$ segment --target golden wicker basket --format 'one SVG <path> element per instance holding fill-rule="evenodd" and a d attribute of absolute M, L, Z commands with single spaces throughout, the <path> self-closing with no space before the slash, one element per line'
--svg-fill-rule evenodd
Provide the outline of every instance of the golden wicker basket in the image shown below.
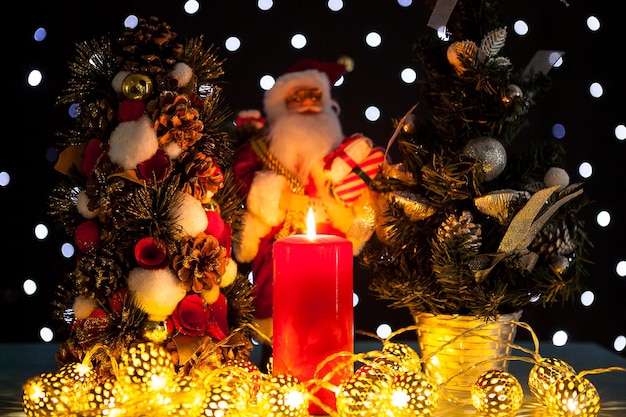
<path fill-rule="evenodd" d="M 471 387 L 481 373 L 492 369 L 507 370 L 508 364 L 506 359 L 510 354 L 511 346 L 516 334 L 517 327 L 515 323 L 521 316 L 521 311 L 500 316 L 495 320 L 487 321 L 472 316 L 452 315 L 437 315 L 411 311 L 416 324 L 418 343 L 421 353 L 425 373 L 437 384 L 443 384 L 445 389 L 459 391 L 470 391 Z"/>

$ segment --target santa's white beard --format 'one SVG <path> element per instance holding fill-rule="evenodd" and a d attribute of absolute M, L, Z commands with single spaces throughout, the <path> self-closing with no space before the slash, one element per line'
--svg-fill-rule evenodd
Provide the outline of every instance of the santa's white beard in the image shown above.
<path fill-rule="evenodd" d="M 300 181 L 305 185 L 308 176 L 315 164 L 322 165 L 324 157 L 341 144 L 344 137 L 337 115 L 330 112 L 311 113 L 287 113 L 272 123 L 269 135 L 269 150 L 290 172 L 296 173 Z"/>

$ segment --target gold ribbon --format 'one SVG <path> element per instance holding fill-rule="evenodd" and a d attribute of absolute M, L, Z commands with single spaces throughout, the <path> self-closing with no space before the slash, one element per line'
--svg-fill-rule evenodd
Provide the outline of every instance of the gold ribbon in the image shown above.
<path fill-rule="evenodd" d="M 484 269 L 474 271 L 474 275 L 477 281 L 483 280 L 500 260 L 513 256 L 519 256 L 520 260 L 529 272 L 533 269 L 538 257 L 536 253 L 529 251 L 528 247 L 532 242 L 536 235 L 554 213 L 562 206 L 574 198 L 582 194 L 582 188 L 572 192 L 570 190 L 577 188 L 580 184 L 575 184 L 565 189 L 566 195 L 554 202 L 550 203 L 549 199 L 561 186 L 554 186 L 537 191 L 520 211 L 513 218 L 498 248 L 497 253 L 488 255 L 491 262 L 490 266 Z M 542 209 L 546 210 L 539 215 Z"/>

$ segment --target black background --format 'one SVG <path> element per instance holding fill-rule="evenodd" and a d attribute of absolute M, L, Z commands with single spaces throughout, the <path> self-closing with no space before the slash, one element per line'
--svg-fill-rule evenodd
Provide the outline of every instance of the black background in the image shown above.
<path fill-rule="evenodd" d="M 263 92 L 257 83 L 262 74 L 280 75 L 291 63 L 305 57 L 332 61 L 345 54 L 355 60 L 355 68 L 333 92 L 341 107 L 340 117 L 346 134 L 362 132 L 384 147 L 392 134 L 392 118 L 401 117 L 416 101 L 417 86 L 401 83 L 398 72 L 406 66 L 413 66 L 410 48 L 419 35 L 431 29 L 427 27 L 429 13 L 419 0 L 405 9 L 393 1 L 345 1 L 341 12 L 331 12 L 324 1 L 277 1 L 269 11 L 259 11 L 254 0 L 202 1 L 198 14 L 186 15 L 182 1 L 114 1 L 100 2 L 39 1 L 15 4 L 12 13 L 5 12 L 2 30 L 5 47 L 3 54 L 5 89 L 3 109 L 3 150 L 0 154 L 0 170 L 10 173 L 12 182 L 0 190 L 0 231 L 2 239 L 0 285 L 0 342 L 37 341 L 40 327 L 52 324 L 50 303 L 56 286 L 73 266 L 73 260 L 62 258 L 59 245 L 69 239 L 55 230 L 46 240 L 38 241 L 32 231 L 38 222 L 50 224 L 46 202 L 52 186 L 60 179 L 46 156 L 48 149 L 56 145 L 55 133 L 68 123 L 67 109 L 54 106 L 54 99 L 66 85 L 69 73 L 67 62 L 74 58 L 74 45 L 79 41 L 122 32 L 124 18 L 131 13 L 141 17 L 156 16 L 170 24 L 175 32 L 185 36 L 204 35 L 209 43 L 214 43 L 224 60 L 223 93 L 233 113 L 241 109 L 260 108 Z M 611 348 L 615 336 L 626 334 L 626 280 L 614 271 L 619 260 L 626 260 L 624 237 L 626 227 L 624 190 L 626 141 L 615 139 L 614 128 L 625 121 L 623 62 L 625 37 L 622 30 L 625 7 L 620 2 L 570 1 L 569 7 L 559 0 L 507 1 L 503 14 L 509 33 L 502 55 L 508 56 L 516 67 L 524 67 L 538 49 L 565 51 L 564 64 L 550 71 L 554 85 L 548 96 L 530 111 L 528 127 L 521 134 L 528 138 L 549 136 L 555 122 L 566 126 L 567 169 L 573 182 L 585 181 L 585 190 L 593 202 L 582 214 L 594 245 L 587 287 L 596 293 L 595 303 L 588 308 L 577 303 L 549 308 L 529 307 L 521 317 L 535 329 L 541 340 L 549 340 L 556 330 L 566 330 L 573 341 L 591 340 Z M 413 324 L 407 310 L 393 310 L 367 293 L 368 274 L 355 265 L 355 289 L 362 301 L 355 309 L 355 328 L 373 333 L 380 323 L 389 323 L 394 330 Z M 34 296 L 26 296 L 20 287 L 26 277 L 36 280 L 41 289 Z M 26 81 L 30 69 L 39 68 L 45 76 L 39 87 L 29 87 Z M 369 48 L 363 40 L 369 31 L 378 31 L 384 40 L 379 48 Z M 288 41 L 295 32 L 303 33 L 309 41 L 304 49 L 294 50 Z M 383 113 L 377 122 L 368 122 L 362 115 L 368 105 L 377 105 Z M 239 36 L 243 46 L 236 52 L 227 52 L 222 45 L 228 36 Z M 513 33 L 512 25 L 518 18 L 527 21 L 531 31 L 523 37 Z M 591 178 L 584 180 L 577 173 L 578 165 L 585 160 L 595 167 Z M 611 224 L 605 228 L 598 226 L 594 216 L 603 209 L 612 214 Z M 598 16 L 602 25 L 598 32 L 589 32 L 584 22 L 589 15 Z M 594 80 L 604 85 L 604 95 L 596 100 L 587 91 Z M 33 41 L 33 32 L 43 26 L 49 35 L 42 43 Z"/>

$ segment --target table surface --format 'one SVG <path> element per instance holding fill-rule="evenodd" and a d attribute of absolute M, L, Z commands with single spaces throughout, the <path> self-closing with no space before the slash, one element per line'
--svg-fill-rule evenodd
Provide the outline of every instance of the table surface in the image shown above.
<path fill-rule="evenodd" d="M 13 417 L 24 417 L 21 405 L 22 386 L 27 380 L 44 372 L 52 372 L 58 370 L 54 357 L 59 345 L 53 344 L 36 343 L 30 344 L 6 343 L 0 345 L 0 416 Z M 626 368 L 626 358 L 593 343 L 571 343 L 564 347 L 555 347 L 546 341 L 539 345 L 539 352 L 542 357 L 558 358 L 568 363 L 577 371 L 615 367 Z M 600 397 L 601 407 L 598 417 L 626 417 L 626 372 L 614 371 L 587 375 L 588 380 L 595 386 Z M 517 413 L 515 417 L 549 417 L 545 410 L 530 393 L 527 387 L 527 377 L 532 364 L 522 361 L 510 361 L 509 371 L 515 375 L 524 388 L 525 392 L 524 402 L 521 410 Z M 460 406 L 445 402 L 441 402 L 433 416 L 480 416 L 471 406 Z M 381 349 L 380 342 L 357 341 L 355 345 L 355 352 L 365 352 Z M 256 361 L 260 354 L 260 349 L 256 348 L 252 351 L 251 360 Z M 398 343 L 406 343 L 417 350 L 417 343 L 413 341 L 398 341 Z M 535 349 L 526 343 L 519 343 L 523 347 Z"/>

